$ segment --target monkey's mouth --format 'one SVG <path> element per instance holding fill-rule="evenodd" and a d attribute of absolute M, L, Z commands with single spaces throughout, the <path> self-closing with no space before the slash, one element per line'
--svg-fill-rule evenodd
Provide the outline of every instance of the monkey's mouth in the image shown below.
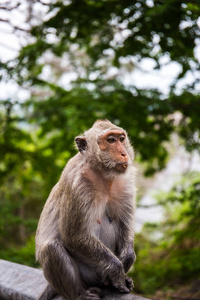
<path fill-rule="evenodd" d="M 122 170 L 126 170 L 128 166 L 128 162 L 123 162 L 125 163 L 119 163 L 117 164 L 117 168 Z"/>

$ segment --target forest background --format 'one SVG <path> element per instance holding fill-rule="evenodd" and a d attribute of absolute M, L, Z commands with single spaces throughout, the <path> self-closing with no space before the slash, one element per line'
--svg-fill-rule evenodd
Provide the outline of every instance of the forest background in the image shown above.
<path fill-rule="evenodd" d="M 0 3 L 1 48 L 0 55 L 1 88 L 0 105 L 0 258 L 36 267 L 34 237 L 39 216 L 50 190 L 57 181 L 68 159 L 75 154 L 74 137 L 89 128 L 96 119 L 107 119 L 127 130 L 136 152 L 136 159 L 135 163 L 138 168 L 138 209 L 142 208 L 147 211 L 142 215 L 142 224 L 136 234 L 135 244 L 138 259 L 130 273 L 135 282 L 135 292 L 145 295 L 155 295 L 153 299 L 185 299 L 186 291 L 177 294 L 181 286 L 189 286 L 191 294 L 189 299 L 197 299 L 198 287 L 200 283 L 200 202 L 199 198 L 200 186 L 199 156 L 200 146 L 199 132 L 200 128 L 200 17 L 200 1 L 165 0 L 150 0 L 124 1 L 110 0 L 99 1 L 87 0 L 61 1 L 40 0 L 10 1 L 5 0 Z M 174 176 L 165 172 L 166 168 L 180 149 L 184 152 L 188 162 L 187 169 L 180 168 Z M 16 40 L 19 46 L 15 56 L 7 60 L 3 53 L 15 50 Z M 159 177 L 160 173 L 162 184 L 157 184 L 153 196 L 151 188 Z M 192 159 L 197 156 L 198 167 L 192 167 Z M 146 203 L 141 200 L 145 195 L 151 200 Z M 162 77 L 168 76 L 167 85 Z"/>

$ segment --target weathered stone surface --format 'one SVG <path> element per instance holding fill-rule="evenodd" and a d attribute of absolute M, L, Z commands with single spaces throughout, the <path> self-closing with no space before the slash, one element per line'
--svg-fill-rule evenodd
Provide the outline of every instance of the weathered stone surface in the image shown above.
<path fill-rule="evenodd" d="M 131 294 L 120 294 L 110 293 L 109 295 L 103 298 L 103 300 L 118 300 L 116 299 L 121 300 L 151 300 L 149 299 L 135 295 Z"/>
<path fill-rule="evenodd" d="M 47 283 L 43 275 L 42 271 L 37 269 L 18 264 L 3 260 L 0 260 L 0 299 L 5 300 L 35 300 L 44 288 Z M 104 296 L 104 300 L 118 300 L 116 299 L 125 300 L 148 300 L 148 299 L 131 294 L 125 295 L 124 293 L 123 295 L 111 293 L 111 294 L 105 297 Z M 58 296 L 53 299 L 58 300 L 65 300 L 61 297 Z"/>
<path fill-rule="evenodd" d="M 37 269 L 14 263 L 8 261 L 0 260 L 0 299 L 13 300 L 35 300 L 36 298 L 46 285 L 46 281 L 41 271 Z"/>

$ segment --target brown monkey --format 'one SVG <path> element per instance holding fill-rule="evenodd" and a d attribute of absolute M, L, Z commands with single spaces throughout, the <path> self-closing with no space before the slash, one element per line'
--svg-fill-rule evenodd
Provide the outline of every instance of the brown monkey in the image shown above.
<path fill-rule="evenodd" d="M 121 128 L 117 127 L 107 120 L 101 120 L 94 123 L 93 127 L 75 139 L 79 152 L 67 164 L 59 181 L 52 190 L 41 215 L 36 235 L 36 257 L 42 266 L 44 275 L 50 284 L 38 299 L 47 299 L 58 293 L 68 300 L 96 300 L 102 298 L 105 291 L 109 288 L 122 293 L 129 293 L 133 285 L 131 280 L 125 275 L 135 260 L 135 254 L 133 248 L 133 240 L 134 236 L 133 227 L 135 188 L 135 169 L 132 164 L 134 154 L 126 132 Z"/>

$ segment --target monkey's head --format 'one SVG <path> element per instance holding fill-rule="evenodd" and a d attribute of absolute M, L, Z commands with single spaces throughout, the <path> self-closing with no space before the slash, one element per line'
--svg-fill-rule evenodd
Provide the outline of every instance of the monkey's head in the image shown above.
<path fill-rule="evenodd" d="M 105 170 L 119 173 L 124 173 L 130 164 L 131 164 L 134 157 L 134 153 L 128 138 L 126 131 L 121 128 L 116 126 L 107 120 L 99 120 L 94 123 L 91 129 L 85 132 L 83 136 L 76 137 L 75 141 L 80 152 L 85 158 L 88 163 L 93 167 L 97 168 L 101 170 Z"/>

